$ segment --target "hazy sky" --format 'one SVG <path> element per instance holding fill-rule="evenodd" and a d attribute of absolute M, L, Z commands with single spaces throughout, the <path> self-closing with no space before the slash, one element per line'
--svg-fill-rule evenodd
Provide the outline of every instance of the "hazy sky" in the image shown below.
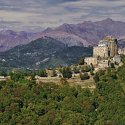
<path fill-rule="evenodd" d="M 60 25 L 64 23 L 79 23 L 85 21 L 92 20 L 90 21 L 101 20 L 107 18 L 111 18 L 115 20 L 120 20 L 125 22 L 125 0 L 0 0 L 0 28 L 18 30 L 42 30 L 48 27 L 54 27 Z"/>

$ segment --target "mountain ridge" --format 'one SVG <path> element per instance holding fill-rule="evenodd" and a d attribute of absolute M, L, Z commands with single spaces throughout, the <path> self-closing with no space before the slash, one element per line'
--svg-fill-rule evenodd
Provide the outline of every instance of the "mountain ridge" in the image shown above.
<path fill-rule="evenodd" d="M 0 31 L 0 51 L 6 51 L 18 45 L 31 43 L 30 42 L 39 38 L 44 38 L 45 36 L 53 38 L 60 41 L 65 44 L 69 45 L 70 46 L 93 46 L 97 45 L 98 41 L 108 35 L 110 35 L 114 36 L 119 39 L 124 38 L 125 38 L 125 22 L 117 21 L 115 21 L 109 18 L 106 19 L 101 21 L 91 22 L 93 21 L 86 21 L 82 23 L 76 24 L 64 24 L 55 28 L 50 28 L 50 27 L 41 32 L 31 33 L 27 33 L 29 32 L 22 31 L 18 33 L 10 30 L 4 31 Z M 122 45 L 125 44 L 125 43 L 122 43 Z"/>
<path fill-rule="evenodd" d="M 70 47 L 60 41 L 58 41 L 52 38 L 48 37 L 44 37 L 31 42 L 29 44 L 25 45 L 20 45 L 13 48 L 5 52 L 0 53 L 0 66 L 2 67 L 25 68 L 35 69 L 40 68 L 47 68 L 61 66 L 67 66 L 76 63 L 82 57 L 87 56 L 91 56 L 92 54 L 92 48 L 90 47 L 76 46 Z"/>

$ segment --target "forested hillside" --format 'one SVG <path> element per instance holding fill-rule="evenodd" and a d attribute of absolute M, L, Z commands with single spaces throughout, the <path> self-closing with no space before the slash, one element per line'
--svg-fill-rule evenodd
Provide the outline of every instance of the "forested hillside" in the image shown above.
<path fill-rule="evenodd" d="M 30 79 L 31 80 L 26 79 L 26 73 L 10 73 L 11 79 L 5 82 L 0 82 L 0 124 L 3 125 L 42 125 L 124 125 L 125 123 L 125 65 L 125 60 L 123 57 L 124 64 L 123 66 L 118 68 L 119 69 L 110 68 L 104 71 L 101 70 L 96 73 L 94 77 L 96 84 L 96 89 L 92 91 L 87 89 L 83 89 L 79 86 L 75 87 L 70 87 L 67 82 L 62 84 L 63 85 L 58 86 L 53 83 L 44 84 L 44 83 L 38 84 L 40 85 L 35 84 L 34 78 Z"/>
<path fill-rule="evenodd" d="M 88 56 L 92 55 L 92 47 L 83 47 L 77 46 L 69 47 L 65 44 L 59 41 L 52 38 L 45 37 L 45 38 L 38 39 L 26 45 L 21 45 L 14 48 L 6 52 L 0 53 L 0 65 L 1 67 L 5 67 L 24 68 L 29 68 L 33 69 L 46 68 L 56 67 L 62 65 L 60 66 L 65 66 L 70 65 L 75 63 L 82 57 Z"/>

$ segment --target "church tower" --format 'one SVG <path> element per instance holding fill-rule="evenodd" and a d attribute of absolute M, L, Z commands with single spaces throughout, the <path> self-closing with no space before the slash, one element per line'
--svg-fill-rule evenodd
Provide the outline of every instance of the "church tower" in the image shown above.
<path fill-rule="evenodd" d="M 104 40 L 99 41 L 99 42 L 98 46 L 93 48 L 93 56 L 95 57 L 99 57 L 103 58 L 112 57 L 116 56 L 118 54 L 117 39 L 115 39 L 115 38 L 111 36 L 108 36 L 103 39 Z"/>

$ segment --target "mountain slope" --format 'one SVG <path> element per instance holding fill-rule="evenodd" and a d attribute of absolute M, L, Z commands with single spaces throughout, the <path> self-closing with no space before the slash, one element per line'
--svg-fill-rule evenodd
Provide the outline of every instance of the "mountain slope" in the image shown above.
<path fill-rule="evenodd" d="M 88 56 L 92 55 L 92 48 L 81 47 L 79 46 L 69 47 L 63 43 L 52 38 L 44 37 L 45 38 L 38 39 L 26 45 L 21 45 L 14 48 L 6 52 L 1 53 L 0 56 L 0 63 L 2 67 L 16 67 L 23 68 L 21 67 L 30 68 L 43 68 L 56 67 L 61 65 L 63 66 L 72 64 L 78 61 L 78 59 L 82 57 L 83 56 Z"/>
<path fill-rule="evenodd" d="M 87 41 L 76 35 L 67 33 L 62 31 L 51 31 L 50 33 L 50 31 L 47 33 L 48 32 L 44 33 L 45 32 L 38 34 L 37 38 L 51 37 L 52 38 L 60 41 L 66 45 L 70 47 L 71 46 L 87 46 L 92 45 L 87 42 Z"/>
<path fill-rule="evenodd" d="M 51 37 L 58 40 L 62 41 L 64 43 L 68 43 L 69 46 L 77 45 L 90 46 L 88 45 L 94 46 L 92 45 L 97 45 L 99 40 L 104 38 L 104 37 L 109 35 L 114 36 L 118 39 L 121 39 L 121 37 L 125 36 L 125 22 L 115 21 L 109 18 L 104 20 L 95 22 L 90 21 L 86 21 L 82 23 L 78 24 L 66 24 L 66 23 L 60 26 L 55 28 L 55 29 L 48 28 L 44 31 L 40 33 L 37 34 L 37 37 L 40 38 L 46 36 Z M 124 41 L 123 44 L 125 44 Z"/>
<path fill-rule="evenodd" d="M 88 21 L 82 22 L 84 23 L 73 25 L 75 24 L 64 24 L 61 26 L 60 26 L 53 30 L 56 31 L 61 31 L 76 35 L 85 40 L 90 44 L 93 45 L 97 44 L 98 41 L 108 35 L 112 35 L 118 38 L 118 39 L 123 36 L 125 35 L 125 24 L 124 22 L 116 21 L 112 21 L 114 20 L 107 18 L 109 19 L 107 19 L 100 21 L 94 22 Z"/>
<path fill-rule="evenodd" d="M 114 20 L 108 18 L 104 20 L 95 22 L 90 21 L 86 21 L 82 23 L 78 24 L 64 24 L 54 29 L 50 28 L 48 28 L 42 32 L 30 33 L 25 32 L 23 31 L 18 33 L 13 31 L 8 30 L 6 31 L 0 31 L 0 51 L 5 51 L 10 49 L 18 45 L 31 43 L 30 42 L 39 38 L 50 37 L 57 40 L 58 42 L 58 40 L 67 45 L 71 47 L 72 46 L 87 46 L 92 45 L 90 46 L 97 45 L 98 41 L 108 35 L 112 35 L 119 39 L 120 39 L 125 36 L 125 22 L 116 21 L 112 21 Z M 124 41 L 123 43 L 119 45 L 125 45 Z"/>
<path fill-rule="evenodd" d="M 6 31 L 3 30 L 1 31 L 0 32 L 0 51 L 5 51 L 10 49 L 18 45 L 25 44 L 29 43 L 33 38 L 35 34 L 31 33 L 23 32 L 25 31 L 18 32 L 18 33 L 11 30 L 4 30 Z"/>

